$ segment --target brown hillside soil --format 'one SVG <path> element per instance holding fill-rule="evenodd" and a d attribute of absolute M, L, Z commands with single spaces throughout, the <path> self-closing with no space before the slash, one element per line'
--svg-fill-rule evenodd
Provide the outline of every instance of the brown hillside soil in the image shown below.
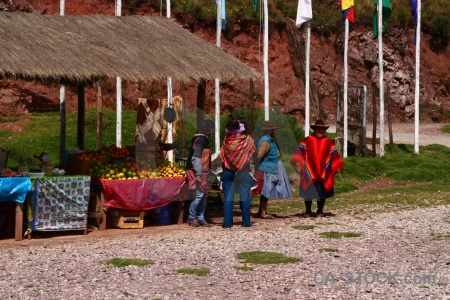
<path fill-rule="evenodd" d="M 290 113 L 300 122 L 304 122 L 304 79 L 296 77 L 293 70 L 290 51 L 285 31 L 272 30 L 269 42 L 269 62 L 270 106 L 278 105 L 282 112 Z M 334 49 L 342 44 L 342 37 L 335 34 L 324 36 L 313 34 L 311 42 L 311 80 L 320 92 L 323 112 L 321 116 L 331 122 L 335 121 L 336 82 L 342 82 L 343 66 L 343 57 Z M 40 112 L 59 109 L 59 88 L 57 84 L 45 85 L 34 82 L 7 79 L 0 81 L 0 116 L 19 116 L 33 112 Z M 443 95 L 435 105 L 428 108 L 426 113 L 421 109 L 421 122 L 443 122 L 442 108 L 450 108 L 450 99 L 445 83 L 446 79 L 450 83 L 448 58 L 450 54 L 450 47 L 438 55 L 427 47 L 427 37 L 422 38 L 421 73 L 426 74 L 423 79 L 434 83 L 438 94 Z M 233 39 L 222 38 L 222 48 L 261 73 L 263 73 L 263 40 L 261 28 L 244 24 L 233 24 Z M 138 98 L 162 99 L 166 97 L 166 86 L 164 82 L 125 82 L 123 86 L 123 109 L 134 109 Z M 245 81 L 221 82 L 221 111 L 226 114 L 237 107 L 242 108 L 249 107 L 249 83 Z M 66 1 L 65 8 L 65 15 L 98 14 L 114 15 L 114 0 Z M 198 24 L 187 15 L 175 15 L 176 21 L 203 39 L 215 44 L 216 35 L 215 29 L 203 24 Z M 35 13 L 44 13 L 50 15 L 59 14 L 59 0 L 28 0 Z M 106 79 L 102 88 L 104 109 L 115 110 L 115 79 Z M 355 70 L 349 74 L 349 82 L 358 83 L 367 83 L 367 70 L 353 62 Z M 191 83 L 184 92 L 188 110 L 192 110 L 196 107 L 197 83 Z M 264 108 L 264 82 L 257 79 L 254 83 L 255 95 L 255 108 L 260 109 Z M 66 106 L 69 111 L 77 111 L 77 98 L 76 87 L 67 86 L 66 91 Z M 214 114 L 214 82 L 207 82 L 205 111 L 210 114 Z M 86 108 L 96 107 L 97 85 L 85 87 Z M 151 15 L 160 15 L 160 10 L 152 7 L 148 2 L 136 8 L 136 14 Z M 407 121 L 402 111 L 398 110 L 393 115 L 394 122 Z M 174 82 L 173 95 L 181 95 L 179 83 Z M 355 26 L 352 30 L 352 34 L 358 35 L 366 29 Z M 414 56 L 414 47 L 405 50 L 408 56 Z M 423 99 L 423 103 L 433 103 L 434 99 Z M 371 102 L 372 94 L 369 86 L 368 102 Z M 122 15 L 127 15 L 126 5 L 124 3 Z M 311 112 L 313 117 L 320 112 Z M 442 81 L 441 85 L 435 83 Z M 367 55 L 373 55 L 373 51 Z M 410 102 L 414 99 L 406 99 Z M 412 37 L 411 31 L 408 36 Z"/>

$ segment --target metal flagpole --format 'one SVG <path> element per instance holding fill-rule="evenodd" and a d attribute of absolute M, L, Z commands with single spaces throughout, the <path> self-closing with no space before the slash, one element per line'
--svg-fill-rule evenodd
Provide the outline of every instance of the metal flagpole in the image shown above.
<path fill-rule="evenodd" d="M 167 81 L 167 107 L 172 107 L 173 102 L 172 95 L 172 78 L 168 76 Z M 171 144 L 172 142 L 173 144 L 173 137 L 172 126 L 173 126 L 172 122 L 167 122 L 167 131 L 168 135 L 167 136 L 168 138 L 167 143 Z M 167 19 L 171 17 L 171 5 L 170 0 L 166 0 L 167 12 L 166 10 L 167 15 Z M 168 161 L 170 162 L 174 162 L 173 150 L 171 150 L 167 152 L 168 156 Z"/>
<path fill-rule="evenodd" d="M 121 133 L 122 129 L 122 81 L 121 77 L 116 77 L 116 113 L 117 117 L 116 124 L 116 146 L 121 148 L 122 144 L 122 137 Z M 121 10 L 122 4 L 121 0 L 116 0 L 115 15 L 117 16 L 121 16 Z"/>
<path fill-rule="evenodd" d="M 310 72 L 310 49 L 311 27 L 311 21 L 307 21 L 309 22 L 306 22 L 306 48 L 305 53 L 306 51 L 305 57 L 306 55 L 305 72 L 305 137 L 309 136 L 310 126 Z"/>
<path fill-rule="evenodd" d="M 421 16 L 421 0 L 417 0 L 417 26 L 415 30 L 416 32 L 416 51 L 415 56 L 416 54 L 415 75 L 415 124 L 414 145 L 414 150 L 417 155 L 419 152 L 419 114 L 420 82 L 420 50 Z"/>
<path fill-rule="evenodd" d="M 220 95 L 220 82 L 219 78 L 215 78 L 215 153 L 214 157 L 218 156 L 220 152 Z M 222 23 L 221 16 L 222 4 L 222 0 L 217 0 L 217 11 L 216 34 L 216 46 L 221 48 L 221 35 Z"/>
<path fill-rule="evenodd" d="M 379 61 L 379 87 L 380 109 L 380 157 L 384 157 L 384 86 L 383 81 L 384 83 L 383 72 L 383 60 L 382 37 L 382 10 L 383 12 L 382 5 L 383 0 L 378 0 L 378 31 Z"/>
<path fill-rule="evenodd" d="M 345 18 L 345 35 L 344 58 L 344 100 L 343 98 L 344 104 L 344 126 L 343 131 L 344 129 L 343 146 L 343 157 L 345 158 L 347 157 L 347 153 L 348 127 L 348 50 L 349 28 L 349 22 L 348 18 Z"/>
<path fill-rule="evenodd" d="M 268 60 L 268 4 L 268 0 L 264 0 L 264 39 L 263 48 L 264 70 L 264 104 L 265 120 L 269 120 L 269 83 Z"/>

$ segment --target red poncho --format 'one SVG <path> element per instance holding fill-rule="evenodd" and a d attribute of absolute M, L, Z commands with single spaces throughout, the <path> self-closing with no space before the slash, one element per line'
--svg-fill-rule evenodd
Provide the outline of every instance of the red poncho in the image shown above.
<path fill-rule="evenodd" d="M 312 183 L 319 180 L 323 181 L 325 190 L 328 192 L 334 187 L 334 176 L 338 171 L 344 167 L 344 163 L 339 154 L 332 140 L 326 137 L 318 138 L 315 136 L 308 136 L 302 140 L 296 152 L 291 159 L 291 164 L 295 166 L 299 167 L 301 175 L 300 178 L 300 186 L 306 191 Z"/>

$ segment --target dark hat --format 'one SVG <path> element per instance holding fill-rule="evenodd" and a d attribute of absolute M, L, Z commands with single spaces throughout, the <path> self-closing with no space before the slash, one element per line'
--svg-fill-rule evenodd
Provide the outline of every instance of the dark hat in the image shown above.
<path fill-rule="evenodd" d="M 310 126 L 313 130 L 320 128 L 322 128 L 326 130 L 330 127 L 329 126 L 325 126 L 324 120 L 320 119 L 316 121 L 315 124 Z"/>
<path fill-rule="evenodd" d="M 270 120 L 265 120 L 267 121 L 264 121 L 262 126 L 261 129 L 262 130 L 278 129 L 279 128 L 274 121 Z"/>

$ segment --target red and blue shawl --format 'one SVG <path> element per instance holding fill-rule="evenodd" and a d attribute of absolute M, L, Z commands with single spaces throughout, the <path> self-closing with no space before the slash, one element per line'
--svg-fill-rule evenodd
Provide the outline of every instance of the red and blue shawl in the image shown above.
<path fill-rule="evenodd" d="M 291 164 L 300 168 L 300 185 L 305 192 L 313 182 L 319 181 L 323 181 L 324 188 L 328 192 L 334 187 L 334 177 L 337 172 L 344 167 L 344 163 L 331 139 L 326 137 L 318 138 L 313 135 L 307 137 L 302 140 L 296 152 L 291 159 Z"/>

